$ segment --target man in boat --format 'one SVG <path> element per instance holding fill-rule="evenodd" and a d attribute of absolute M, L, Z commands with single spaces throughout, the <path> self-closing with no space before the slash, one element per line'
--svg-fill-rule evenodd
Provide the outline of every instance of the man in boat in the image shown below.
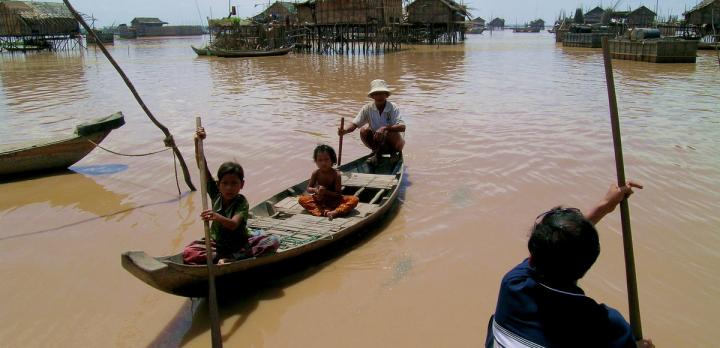
<path fill-rule="evenodd" d="M 343 135 L 352 132 L 360 127 L 360 136 L 363 143 L 372 150 L 372 156 L 367 160 L 371 164 L 376 164 L 382 154 L 390 154 L 392 160 L 399 160 L 405 141 L 403 137 L 406 127 L 397 105 L 387 100 L 391 93 L 386 81 L 377 79 L 371 82 L 370 89 L 368 96 L 374 100 L 368 103 L 360 110 L 355 118 L 346 129 L 338 128 L 338 135 Z M 367 127 L 362 127 L 367 124 Z"/>
<path fill-rule="evenodd" d="M 584 214 L 576 208 L 555 207 L 537 217 L 528 242 L 530 257 L 506 274 L 501 283 L 496 310 L 488 325 L 486 347 L 644 347 L 653 348 L 652 340 L 635 340 L 631 327 L 618 311 L 587 297 L 577 283 L 594 263 L 600 252 L 599 237 L 594 225 L 614 209 L 625 198 L 632 194 L 632 188 L 643 188 L 638 184 L 629 181 L 625 187 L 611 186 L 604 198 L 593 208 Z"/>

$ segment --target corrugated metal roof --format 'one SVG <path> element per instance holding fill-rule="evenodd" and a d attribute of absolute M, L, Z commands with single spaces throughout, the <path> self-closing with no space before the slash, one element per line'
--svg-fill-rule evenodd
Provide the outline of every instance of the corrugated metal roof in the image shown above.
<path fill-rule="evenodd" d="M 136 17 L 131 21 L 133 22 L 145 24 L 167 24 L 169 23 L 163 21 L 158 18 L 154 17 Z"/>

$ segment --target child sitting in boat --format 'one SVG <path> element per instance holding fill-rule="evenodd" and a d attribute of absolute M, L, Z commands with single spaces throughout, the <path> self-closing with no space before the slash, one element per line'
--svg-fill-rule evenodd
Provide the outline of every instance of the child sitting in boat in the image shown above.
<path fill-rule="evenodd" d="M 359 201 L 358 197 L 352 196 L 345 196 L 341 194 L 341 173 L 332 166 L 337 163 L 337 157 L 333 148 L 324 144 L 316 147 L 313 154 L 313 159 L 318 169 L 313 172 L 309 181 L 307 189 L 308 195 L 299 196 L 298 203 L 314 216 L 325 216 L 331 219 L 335 217 L 345 215 L 352 211 L 357 205 Z"/>
<path fill-rule="evenodd" d="M 207 191 L 212 203 L 212 208 L 201 212 L 200 216 L 203 221 L 210 221 L 210 235 L 212 239 L 213 257 L 214 262 L 221 264 L 240 259 L 258 256 L 274 252 L 279 248 L 279 242 L 276 237 L 262 234 L 258 231 L 250 232 L 247 227 L 249 208 L 248 200 L 239 191 L 244 187 L 244 169 L 236 162 L 224 162 L 217 171 L 218 180 L 216 183 L 205 162 Z M 206 264 L 206 255 L 204 239 L 193 242 L 184 249 L 183 256 L 185 263 L 192 264 Z M 201 157 L 198 151 L 198 140 L 207 137 L 204 128 L 200 127 L 196 130 L 195 142 L 198 165 Z"/>

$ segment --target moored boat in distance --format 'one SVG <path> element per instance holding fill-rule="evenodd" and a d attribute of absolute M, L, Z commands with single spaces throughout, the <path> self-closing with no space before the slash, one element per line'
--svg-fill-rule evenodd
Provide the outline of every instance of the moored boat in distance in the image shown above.
<path fill-rule="evenodd" d="M 210 55 L 227 58 L 253 57 L 274 56 L 286 55 L 287 54 L 294 49 L 294 44 L 287 47 L 283 47 L 275 49 L 263 50 L 227 50 L 215 47 L 207 47 L 207 54 Z"/>
<path fill-rule="evenodd" d="M 57 170 L 67 168 L 80 160 L 93 150 L 111 131 L 125 124 L 122 112 L 117 112 L 112 115 L 77 125 L 74 134 L 30 141 L 17 144 L 0 145 L 0 176 L 16 176 L 22 174 L 42 171 Z"/>
<path fill-rule="evenodd" d="M 302 265 L 303 256 L 308 256 L 316 251 L 325 250 L 350 236 L 355 235 L 374 225 L 386 215 L 397 198 L 403 177 L 404 167 L 402 159 L 394 163 L 387 159 L 381 160 L 378 166 L 369 166 L 366 162 L 368 155 L 341 166 L 343 190 L 343 194 L 357 196 L 361 203 L 348 215 L 330 219 L 311 215 L 298 204 L 298 197 L 307 189 L 308 179 L 282 191 L 251 208 L 248 223 L 249 228 L 262 229 L 266 233 L 280 238 L 280 247 L 276 253 L 270 255 L 240 260 L 220 265 L 215 268 L 217 285 L 221 286 L 235 279 L 248 280 L 248 275 L 261 271 L 266 274 L 281 270 L 285 267 Z M 122 266 L 133 275 L 149 285 L 165 292 L 181 296 L 200 297 L 207 295 L 207 265 L 189 265 L 183 263 L 182 253 L 163 257 L 152 257 L 141 251 L 129 251 L 121 255 Z"/>
<path fill-rule="evenodd" d="M 198 56 L 207 56 L 208 54 L 208 47 L 210 46 L 206 46 L 203 48 L 198 48 L 192 45 L 190 46 L 192 49 Z"/>

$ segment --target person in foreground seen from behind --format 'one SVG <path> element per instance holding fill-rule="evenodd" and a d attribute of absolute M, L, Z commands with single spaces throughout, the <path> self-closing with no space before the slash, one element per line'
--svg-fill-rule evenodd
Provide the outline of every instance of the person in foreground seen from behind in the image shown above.
<path fill-rule="evenodd" d="M 386 154 L 390 154 L 392 160 L 398 160 L 405 144 L 403 137 L 406 127 L 404 122 L 400 114 L 400 110 L 397 105 L 387 100 L 391 93 L 385 80 L 373 80 L 368 95 L 374 101 L 368 103 L 360 110 L 355 118 L 347 128 L 339 128 L 337 134 L 341 136 L 352 132 L 361 127 L 360 134 L 361 139 L 366 146 L 371 149 L 372 155 L 368 160 L 369 164 L 377 164 L 381 155 Z M 362 127 L 367 124 L 369 127 Z"/>
<path fill-rule="evenodd" d="M 620 202 L 633 193 L 632 188 L 643 188 L 640 184 L 630 181 L 623 187 L 612 185 L 602 200 L 584 214 L 579 209 L 573 208 L 556 207 L 538 216 L 532 229 L 528 245 L 530 256 L 506 274 L 502 280 L 495 314 L 490 319 L 485 347 L 504 347 L 508 348 L 529 347 L 635 347 L 654 348 L 651 340 L 635 340 L 630 325 L 618 311 L 587 297 L 577 283 L 593 265 L 600 253 L 599 237 L 595 225 L 607 214 L 613 211 Z"/>

